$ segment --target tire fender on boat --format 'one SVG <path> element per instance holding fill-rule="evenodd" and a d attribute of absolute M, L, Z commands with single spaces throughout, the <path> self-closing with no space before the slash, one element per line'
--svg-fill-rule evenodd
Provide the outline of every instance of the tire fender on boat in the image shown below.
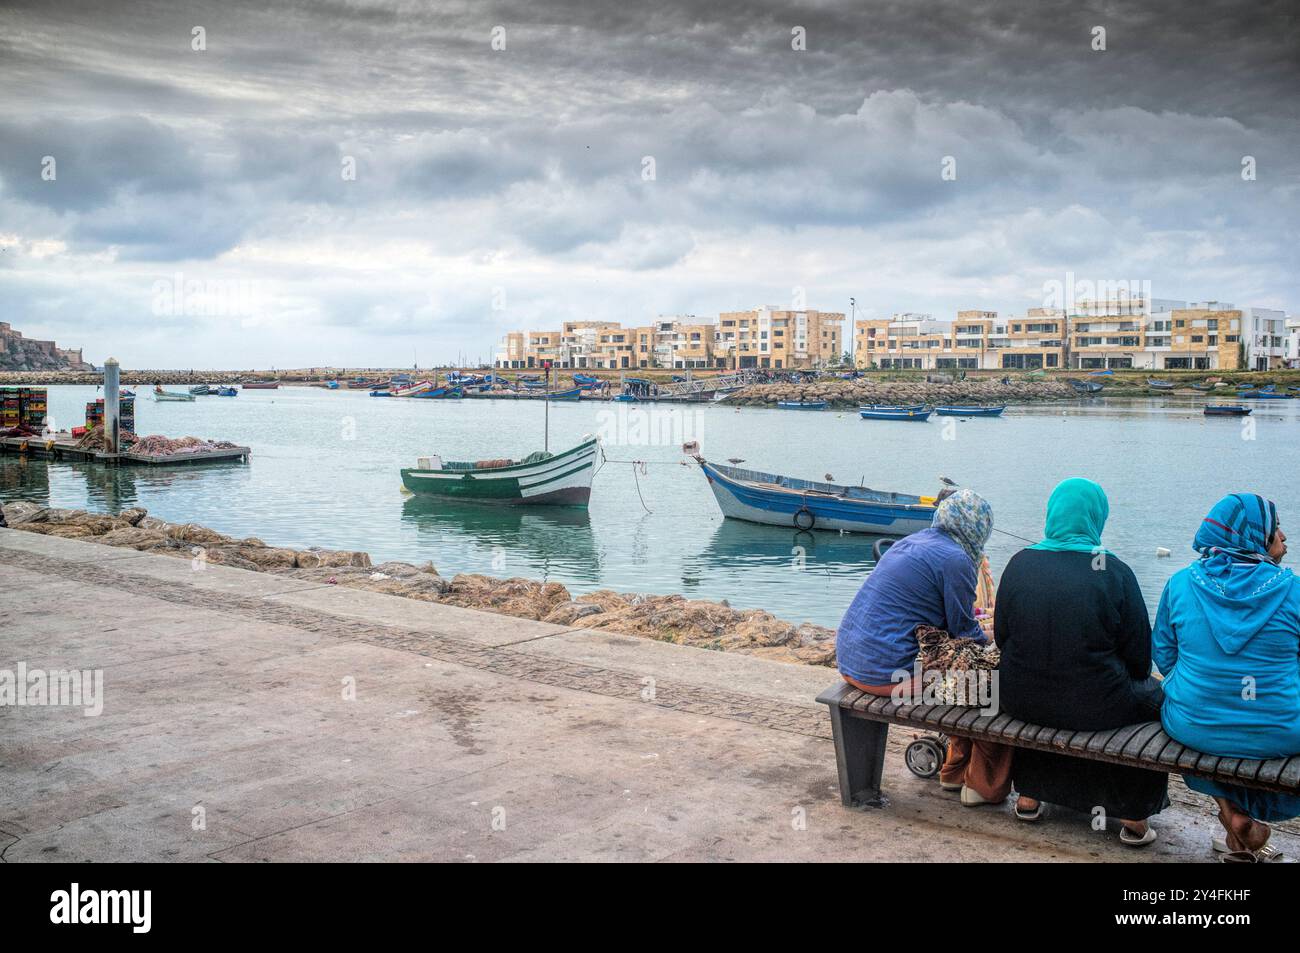
<path fill-rule="evenodd" d="M 793 522 L 795 527 L 801 530 L 811 530 L 814 526 L 816 521 L 816 517 L 809 508 L 803 506 L 793 514 Z"/>

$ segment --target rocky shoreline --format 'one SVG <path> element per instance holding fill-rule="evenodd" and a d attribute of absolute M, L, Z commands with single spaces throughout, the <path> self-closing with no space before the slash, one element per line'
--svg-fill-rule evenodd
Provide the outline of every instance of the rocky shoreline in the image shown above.
<path fill-rule="evenodd" d="M 855 408 L 864 404 L 946 403 L 951 404 L 1021 403 L 1078 399 L 1078 393 L 1064 380 L 1027 381 L 1013 380 L 1004 385 L 1000 379 L 971 379 L 950 383 L 933 383 L 922 381 L 881 381 L 863 378 L 855 380 L 827 380 L 806 384 L 778 382 L 749 385 L 728 398 L 728 404 L 747 406 L 772 406 L 785 401 L 827 401 L 830 406 Z"/>
<path fill-rule="evenodd" d="M 430 562 L 420 565 L 394 561 L 373 565 L 367 552 L 274 547 L 256 538 L 234 538 L 197 524 L 174 524 L 151 516 L 142 508 L 128 509 L 117 515 L 44 507 L 20 500 L 0 506 L 9 529 L 128 548 L 191 560 L 197 566 L 209 563 L 278 574 L 442 604 L 488 611 L 561 625 L 604 630 L 683 645 L 746 654 L 794 664 L 834 665 L 834 630 L 808 623 L 792 624 L 761 610 L 737 610 L 724 603 L 603 590 L 574 597 L 564 585 L 519 578 L 504 579 L 478 574 L 458 574 L 447 580 Z"/>

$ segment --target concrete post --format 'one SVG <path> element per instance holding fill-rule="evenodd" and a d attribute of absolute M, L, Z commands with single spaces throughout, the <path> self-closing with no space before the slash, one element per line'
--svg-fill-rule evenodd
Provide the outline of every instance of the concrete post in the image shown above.
<path fill-rule="evenodd" d="M 109 453 L 118 453 L 120 424 L 119 410 L 120 396 L 120 369 L 117 361 L 111 357 L 104 362 L 104 398 L 105 404 L 104 423 L 105 451 Z"/>

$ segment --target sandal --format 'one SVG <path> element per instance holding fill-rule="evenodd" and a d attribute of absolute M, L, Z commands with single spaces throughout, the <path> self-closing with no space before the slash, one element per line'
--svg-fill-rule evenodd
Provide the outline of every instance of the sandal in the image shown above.
<path fill-rule="evenodd" d="M 1026 811 L 1021 809 L 1018 800 L 1014 808 L 1014 813 L 1017 819 L 1026 822 L 1036 822 L 1042 817 L 1043 811 L 1043 801 L 1038 801 L 1034 809 Z"/>
<path fill-rule="evenodd" d="M 1285 855 L 1282 850 L 1270 844 L 1266 844 L 1254 852 L 1246 850 L 1239 850 L 1235 851 L 1228 845 L 1226 836 L 1213 836 L 1212 841 L 1212 848 L 1215 853 L 1223 854 L 1242 853 L 1252 853 L 1258 862 L 1270 863 L 1285 862 Z"/>
<path fill-rule="evenodd" d="M 1148 824 L 1145 831 L 1142 835 L 1135 835 L 1130 828 L 1122 825 L 1119 837 L 1121 843 L 1133 847 L 1143 847 L 1149 845 L 1157 839 L 1157 834 L 1155 828 Z"/>

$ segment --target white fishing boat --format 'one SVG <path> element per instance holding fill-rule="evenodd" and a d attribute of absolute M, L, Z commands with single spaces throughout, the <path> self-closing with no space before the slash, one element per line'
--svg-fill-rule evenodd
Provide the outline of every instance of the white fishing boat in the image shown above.
<path fill-rule="evenodd" d="M 577 447 L 555 454 L 540 450 L 520 460 L 490 460 L 470 462 L 447 462 L 436 456 L 420 457 L 417 467 L 400 470 L 404 487 L 414 493 L 471 501 L 517 505 L 533 504 L 588 506 L 600 439 L 589 435 Z"/>

